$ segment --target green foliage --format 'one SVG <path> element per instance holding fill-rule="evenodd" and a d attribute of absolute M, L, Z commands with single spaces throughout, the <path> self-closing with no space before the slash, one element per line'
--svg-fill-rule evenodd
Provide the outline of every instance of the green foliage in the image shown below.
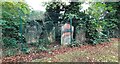
<path fill-rule="evenodd" d="M 28 5 L 22 2 L 16 3 L 16 2 L 2 2 L 2 15 L 3 17 L 2 17 L 2 20 L 5 20 L 7 22 L 5 23 L 6 25 L 3 25 L 3 28 L 4 28 L 3 31 L 4 31 L 4 29 L 9 28 L 12 29 L 15 28 L 15 31 L 17 31 L 18 33 L 19 25 L 20 25 L 20 15 L 24 26 L 24 25 L 27 18 L 27 16 L 25 16 L 29 14 L 29 12 L 30 11 L 28 7 Z M 9 33 L 7 33 L 8 35 Z M 12 27 L 14 27 L 12 28 Z M 8 31 L 8 30 L 7 30 Z M 4 32 L 3 32 L 4 33 Z M 14 32 L 13 33 L 14 33 Z"/>
<path fill-rule="evenodd" d="M 46 38 L 42 39 L 39 39 L 39 45 L 45 45 L 45 46 L 50 44 L 49 40 Z"/>
<path fill-rule="evenodd" d="M 22 2 L 17 3 L 15 2 L 2 2 L 2 14 L 3 18 L 2 19 L 10 22 L 11 23 L 12 22 L 20 24 L 19 23 L 19 21 L 20 17 L 18 16 L 22 16 L 22 19 L 24 23 L 26 18 L 25 15 L 26 15 L 30 13 L 29 10 L 28 5 Z M 15 22 L 15 21 L 16 21 L 17 22 Z"/>
<path fill-rule="evenodd" d="M 83 45 L 83 43 L 79 41 L 75 40 L 73 40 L 71 44 L 68 46 L 73 47 L 79 47 Z"/>
<path fill-rule="evenodd" d="M 65 3 L 59 2 L 50 2 L 45 5 L 47 5 L 46 10 L 46 16 L 45 21 L 49 21 L 49 20 L 56 24 L 57 23 L 58 23 L 60 15 L 61 15 L 60 12 L 61 11 L 60 7 L 65 5 L 63 4 Z"/>
<path fill-rule="evenodd" d="M 113 7 L 106 5 L 108 4 L 102 3 L 98 2 L 100 3 L 93 3 L 90 8 L 86 11 L 87 12 L 85 13 L 90 15 L 89 18 L 90 16 L 89 21 L 87 25 L 88 25 L 87 33 L 88 32 L 90 39 L 91 42 L 93 42 L 93 44 L 96 44 L 101 42 L 108 41 L 107 39 L 108 39 L 110 35 L 114 36 L 111 34 L 108 34 L 113 30 L 111 29 L 116 29 L 117 28 L 117 24 L 115 24 L 115 21 L 119 21 L 113 16 L 115 15 L 115 11 Z M 108 11 L 108 13 L 105 12 Z"/>
<path fill-rule="evenodd" d="M 5 47 L 17 47 L 17 43 L 21 41 L 19 41 L 20 38 L 20 34 L 19 36 L 20 32 L 19 34 L 20 21 L 20 17 L 23 25 L 24 25 L 27 19 L 28 14 L 29 16 L 30 10 L 27 4 L 23 2 L 17 2 L 19 3 L 15 2 L 3 2 L 0 4 L 2 7 L 2 20 L 0 20 L 0 24 L 2 24 L 2 28 L 3 38 L 3 42 L 5 45 Z"/>
<path fill-rule="evenodd" d="M 97 2 L 93 3 L 95 2 L 90 3 L 90 6 L 88 10 L 82 11 L 78 11 L 83 8 L 81 6 L 82 3 L 78 2 L 70 2 L 70 5 L 64 5 L 66 4 L 60 5 L 63 6 L 62 10 L 63 8 L 65 12 L 62 16 L 61 14 L 62 18 L 62 23 L 64 23 L 67 21 L 64 19 L 68 19 L 69 21 L 69 17 L 71 17 L 72 15 L 73 21 L 72 25 L 73 25 L 75 29 L 75 33 L 78 32 L 80 31 L 78 30 L 84 29 L 84 31 L 85 31 L 87 35 L 86 35 L 89 39 L 92 44 L 96 44 L 101 42 L 108 41 L 107 39 L 110 38 L 110 34 L 113 38 L 113 34 L 112 36 L 114 29 L 118 29 L 119 21 L 120 19 L 118 18 L 119 16 L 119 8 L 118 10 L 119 6 L 119 3 L 111 2 L 113 3 L 105 3 Z M 49 6 L 49 3 L 46 10 L 49 12 L 52 10 L 53 11 L 54 9 L 54 11 L 58 11 L 60 6 L 58 7 L 57 6 L 61 4 L 55 3 L 51 3 Z M 55 18 L 54 16 L 51 17 Z M 57 12 L 53 12 L 55 13 Z"/>
<path fill-rule="evenodd" d="M 47 38 L 41 39 L 43 38 L 39 39 L 39 42 L 38 43 L 34 43 L 38 50 L 43 51 L 47 51 L 49 49 L 47 47 L 50 43 L 48 39 Z"/>
<path fill-rule="evenodd" d="M 46 21 L 44 24 L 44 29 L 48 31 L 47 32 L 53 31 L 52 30 L 54 26 L 54 23 L 51 21 Z"/>
<path fill-rule="evenodd" d="M 112 34 L 108 37 L 120 37 L 119 33 L 120 29 L 120 21 L 119 23 L 120 19 L 119 16 L 120 18 L 120 2 L 106 2 L 108 3 L 104 3 L 108 6 L 106 7 L 110 7 L 110 10 L 109 8 L 107 9 L 111 12 L 105 17 L 106 22 L 107 20 L 108 22 L 109 34 Z M 111 10 L 111 8 L 112 8 L 112 9 Z"/>
<path fill-rule="evenodd" d="M 91 15 L 98 20 L 100 17 L 102 13 L 103 15 L 103 11 L 104 12 L 107 10 L 106 5 L 106 4 L 98 2 L 94 3 L 91 3 L 91 5 L 89 9 L 87 10 L 86 14 L 90 14 Z M 97 13 L 97 14 L 96 15 L 96 13 Z"/>
<path fill-rule="evenodd" d="M 65 7 L 64 19 L 67 19 L 71 16 L 77 18 L 75 19 L 79 19 L 81 17 L 82 13 L 80 12 L 79 11 L 80 7 L 81 8 L 80 4 L 81 6 L 81 2 L 70 2 L 70 5 L 68 5 L 64 6 L 63 10 Z"/>
<path fill-rule="evenodd" d="M 26 54 L 28 54 L 30 52 L 29 49 L 30 48 L 25 47 L 21 49 L 22 52 Z"/>
<path fill-rule="evenodd" d="M 107 35 L 103 33 L 104 29 L 103 31 L 104 27 L 105 25 L 106 27 L 106 25 L 105 21 L 98 21 L 94 19 L 92 20 L 90 20 L 88 26 L 89 24 L 89 29 L 88 27 L 87 31 L 89 35 L 90 41 L 94 43 L 92 44 L 98 44 L 96 43 L 104 42 L 104 39 L 107 39 Z M 105 28 L 105 30 L 106 30 L 106 29 Z"/>
<path fill-rule="evenodd" d="M 42 51 L 47 51 L 48 49 L 48 48 L 42 45 L 41 45 L 37 48 Z"/>
<path fill-rule="evenodd" d="M 3 42 L 5 47 L 8 48 L 15 48 L 19 45 L 17 45 L 17 40 L 14 38 L 3 37 Z"/>

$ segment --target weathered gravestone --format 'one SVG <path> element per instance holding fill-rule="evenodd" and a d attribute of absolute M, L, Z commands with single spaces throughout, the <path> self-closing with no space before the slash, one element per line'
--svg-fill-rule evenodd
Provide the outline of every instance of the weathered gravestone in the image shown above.
<path fill-rule="evenodd" d="M 49 42 L 55 42 L 55 27 L 53 27 L 53 29 L 49 32 L 48 37 Z"/>
<path fill-rule="evenodd" d="M 80 43 L 85 43 L 86 39 L 86 31 L 85 33 L 84 29 L 80 29 L 82 30 L 78 30 L 76 33 L 76 34 L 75 38 L 77 42 L 78 41 Z"/>
<path fill-rule="evenodd" d="M 24 32 L 25 38 L 27 43 L 34 43 L 39 41 L 39 37 L 42 31 L 42 29 L 38 22 L 34 21 L 30 21 L 32 22 L 28 22 L 25 29 L 25 34 Z"/>
<path fill-rule="evenodd" d="M 55 28 L 53 22 L 49 21 L 45 21 L 47 22 L 44 22 L 44 32 L 43 30 L 44 34 L 44 37 L 43 38 L 47 40 L 45 41 L 51 42 L 49 43 L 55 42 Z"/>
<path fill-rule="evenodd" d="M 69 23 L 66 23 L 62 26 L 61 31 L 61 45 L 66 45 L 70 44 L 73 38 L 74 27 L 72 25 L 71 27 Z"/>

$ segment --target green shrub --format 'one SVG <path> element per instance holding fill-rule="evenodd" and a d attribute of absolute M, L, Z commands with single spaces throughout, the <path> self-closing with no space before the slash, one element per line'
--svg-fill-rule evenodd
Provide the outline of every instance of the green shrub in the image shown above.
<path fill-rule="evenodd" d="M 83 45 L 83 43 L 79 41 L 75 40 L 73 40 L 71 44 L 68 46 L 73 47 L 79 47 Z"/>
<path fill-rule="evenodd" d="M 50 43 L 48 39 L 46 38 L 42 39 L 39 39 L 39 44 L 44 45 L 49 45 Z"/>
<path fill-rule="evenodd" d="M 42 51 L 47 51 L 49 49 L 43 45 L 39 45 L 38 49 Z"/>
<path fill-rule="evenodd" d="M 17 42 L 18 41 L 14 38 L 4 37 L 3 39 L 4 47 L 7 48 L 14 48 L 18 47 Z"/>

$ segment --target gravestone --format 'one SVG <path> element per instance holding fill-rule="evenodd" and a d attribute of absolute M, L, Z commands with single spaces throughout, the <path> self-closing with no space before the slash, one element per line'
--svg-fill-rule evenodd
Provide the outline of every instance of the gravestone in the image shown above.
<path fill-rule="evenodd" d="M 25 38 L 27 43 L 34 43 L 39 41 L 39 37 L 42 31 L 42 29 L 38 22 L 34 21 L 31 21 L 26 24 L 25 33 L 24 32 Z"/>
<path fill-rule="evenodd" d="M 78 30 L 78 32 L 76 32 L 76 38 L 75 36 L 76 41 L 78 41 L 80 43 L 85 43 L 86 39 L 86 31 L 85 33 L 84 29 L 80 29 L 82 30 Z"/>
<path fill-rule="evenodd" d="M 71 27 L 69 23 L 65 23 L 61 28 L 61 45 L 69 45 L 71 42 L 73 38 L 74 27 L 72 25 Z"/>
<path fill-rule="evenodd" d="M 53 29 L 49 32 L 48 37 L 49 42 L 55 42 L 55 27 L 53 27 Z"/>
<path fill-rule="evenodd" d="M 47 22 L 44 22 L 44 31 L 45 29 L 44 34 L 44 38 L 48 39 L 47 40 L 45 40 L 51 43 L 55 42 L 55 28 L 53 22 L 49 21 L 45 21 Z"/>

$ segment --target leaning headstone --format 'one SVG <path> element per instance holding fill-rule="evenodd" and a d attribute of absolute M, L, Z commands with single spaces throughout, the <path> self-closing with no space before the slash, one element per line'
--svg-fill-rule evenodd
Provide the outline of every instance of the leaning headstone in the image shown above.
<path fill-rule="evenodd" d="M 34 43 L 39 41 L 39 37 L 42 31 L 41 27 L 38 22 L 34 21 L 30 21 L 32 22 L 27 23 L 25 30 L 25 35 L 24 33 L 27 44 L 28 43 Z"/>
<path fill-rule="evenodd" d="M 71 27 L 69 23 L 67 23 L 63 25 L 61 29 L 61 45 L 69 45 L 71 42 L 73 38 L 73 34 L 74 28 L 72 25 Z"/>

